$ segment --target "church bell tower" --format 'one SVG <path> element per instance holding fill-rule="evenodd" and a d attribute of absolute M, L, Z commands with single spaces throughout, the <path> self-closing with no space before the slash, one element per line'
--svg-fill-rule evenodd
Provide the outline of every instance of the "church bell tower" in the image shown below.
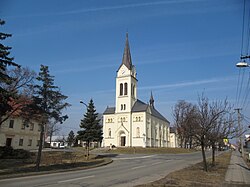
<path fill-rule="evenodd" d="M 117 72 L 116 81 L 116 111 L 114 112 L 118 113 L 131 112 L 131 110 L 133 106 L 137 99 L 137 86 L 136 71 L 135 67 L 132 63 L 131 55 L 130 50 L 128 37 L 128 33 L 126 33 L 126 38 L 125 45 L 122 62 Z"/>

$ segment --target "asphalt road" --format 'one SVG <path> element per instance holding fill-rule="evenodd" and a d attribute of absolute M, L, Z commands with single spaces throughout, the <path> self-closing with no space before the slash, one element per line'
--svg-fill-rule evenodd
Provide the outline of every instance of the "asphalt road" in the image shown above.
<path fill-rule="evenodd" d="M 78 187 L 82 186 L 82 187 L 117 186 L 132 186 L 140 184 L 144 184 L 161 178 L 165 176 L 169 173 L 173 171 L 178 170 L 187 166 L 201 161 L 201 151 L 196 153 L 186 154 L 180 154 L 176 155 L 172 154 L 156 155 L 143 155 L 139 154 L 129 155 L 118 155 L 113 158 L 113 163 L 102 167 L 85 170 L 72 171 L 41 175 L 7 179 L 0 180 L 0 187 L 43 187 Z"/>

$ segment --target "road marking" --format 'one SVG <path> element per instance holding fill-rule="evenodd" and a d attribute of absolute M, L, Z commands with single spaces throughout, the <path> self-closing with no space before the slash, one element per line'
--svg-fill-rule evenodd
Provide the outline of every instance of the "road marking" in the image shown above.
<path fill-rule="evenodd" d="M 90 178 L 96 177 L 93 175 L 91 176 L 87 176 L 78 178 L 68 179 L 69 180 L 58 181 L 58 183 L 64 183 L 73 181 L 78 180 Z"/>
<path fill-rule="evenodd" d="M 161 164 L 163 162 L 157 162 L 150 165 L 154 166 L 153 165 Z"/>
<path fill-rule="evenodd" d="M 131 168 L 131 170 L 133 170 L 141 168 L 146 167 L 145 165 L 143 166 L 139 166 Z"/>
<path fill-rule="evenodd" d="M 135 157 L 125 158 L 113 158 L 113 160 L 128 160 L 133 159 L 144 158 L 148 158 L 156 156 L 154 155 L 150 155 L 148 156 Z"/>

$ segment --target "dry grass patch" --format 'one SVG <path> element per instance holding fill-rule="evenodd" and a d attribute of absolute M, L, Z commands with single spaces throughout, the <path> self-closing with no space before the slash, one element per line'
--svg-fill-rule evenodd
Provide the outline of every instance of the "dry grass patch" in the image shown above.
<path fill-rule="evenodd" d="M 191 153 L 196 151 L 191 149 L 177 148 L 150 148 L 132 147 L 126 147 L 124 148 L 115 148 L 111 150 L 108 151 L 108 153 L 123 154 L 174 154 L 187 153 Z"/>
<path fill-rule="evenodd" d="M 81 167 L 82 169 L 96 166 L 101 164 L 105 162 L 111 162 L 107 158 L 103 158 L 97 157 L 94 155 L 90 155 L 89 160 L 86 160 L 85 154 L 82 152 L 71 152 L 55 151 L 51 151 L 49 152 L 43 152 L 40 167 L 40 171 L 57 171 L 65 169 L 69 169 L 74 168 Z M 26 159 L 1 159 L 0 162 L 0 176 L 7 176 L 10 174 L 17 174 L 35 172 L 36 155 L 34 152 L 31 157 L 32 158 Z"/>
<path fill-rule="evenodd" d="M 150 183 L 151 184 L 139 185 L 142 186 L 146 186 L 150 187 L 155 186 L 188 186 L 192 187 L 209 186 L 222 186 L 224 182 L 226 172 L 229 164 L 230 164 L 231 152 L 226 152 L 216 157 L 216 165 L 214 166 L 211 165 L 211 160 L 209 160 L 209 171 L 207 172 L 206 173 L 203 169 L 203 163 L 199 163 L 194 165 L 175 172 L 173 172 L 166 176 L 166 177 L 154 182 Z"/>

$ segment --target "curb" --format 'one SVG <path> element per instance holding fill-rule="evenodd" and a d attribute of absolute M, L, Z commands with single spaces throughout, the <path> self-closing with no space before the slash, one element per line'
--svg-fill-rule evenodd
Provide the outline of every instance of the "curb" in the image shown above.
<path fill-rule="evenodd" d="M 104 160 L 103 162 L 95 165 L 82 167 L 75 167 L 63 169 L 60 169 L 48 171 L 41 171 L 37 172 L 33 171 L 34 172 L 17 173 L 6 174 L 0 175 L 0 180 L 4 179 L 8 179 L 22 177 L 31 176 L 44 175 L 57 173 L 64 172 L 74 171 L 85 170 L 99 167 L 107 165 L 113 162 L 113 160 L 109 158 L 105 158 L 102 160 Z"/>

